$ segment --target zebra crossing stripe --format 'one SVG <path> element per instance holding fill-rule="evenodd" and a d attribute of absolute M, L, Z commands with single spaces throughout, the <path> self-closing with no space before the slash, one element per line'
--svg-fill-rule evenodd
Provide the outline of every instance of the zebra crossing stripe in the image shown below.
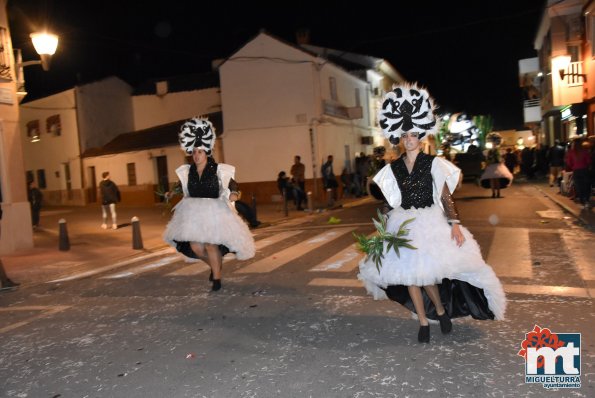
<path fill-rule="evenodd" d="M 357 249 L 357 245 L 354 243 L 323 262 L 310 269 L 309 272 L 318 272 L 322 271 L 335 272 L 349 272 L 356 268 L 363 257 L 362 252 Z M 368 235 L 369 237 L 375 234 L 375 233 Z"/>
<path fill-rule="evenodd" d="M 102 267 L 96 268 L 92 270 L 83 272 L 66 277 L 49 281 L 45 283 L 55 283 L 68 281 L 82 278 L 94 275 L 115 269 L 132 263 L 170 253 L 175 251 L 173 248 L 169 247 L 168 248 L 144 255 L 138 256 L 112 264 Z"/>
<path fill-rule="evenodd" d="M 531 259 L 529 236 L 529 230 L 525 228 L 508 228 L 500 227 L 495 229 L 494 236 L 486 262 L 493 268 L 495 273 L 500 277 L 509 277 L 532 278 L 533 274 Z"/>
<path fill-rule="evenodd" d="M 577 271 L 583 280 L 588 281 L 595 280 L 595 267 L 593 267 L 593 259 L 595 259 L 595 249 L 594 245 L 586 245 L 584 241 L 580 237 L 567 234 L 561 234 L 564 244 L 567 249 L 566 251 L 574 262 Z"/>
<path fill-rule="evenodd" d="M 560 286 L 531 285 L 507 284 L 509 285 L 502 285 L 506 293 L 515 293 L 533 295 L 549 295 L 553 296 L 576 297 L 583 297 L 585 298 L 590 297 L 587 289 L 583 288 Z"/>
<path fill-rule="evenodd" d="M 326 231 L 313 237 L 306 241 L 283 250 L 246 266 L 235 271 L 235 273 L 263 273 L 272 271 L 290 262 L 295 259 L 304 255 L 333 240 L 353 231 L 355 227 L 351 228 L 338 228 Z"/>
<path fill-rule="evenodd" d="M 358 279 L 336 278 L 314 278 L 307 284 L 310 286 L 319 286 L 340 287 L 363 287 L 363 283 Z"/>
<path fill-rule="evenodd" d="M 127 271 L 117 273 L 105 276 L 100 279 L 117 279 L 122 278 L 129 277 L 136 274 L 139 274 L 153 270 L 180 260 L 180 257 L 177 255 L 173 255 L 161 259 L 151 263 L 140 266 L 135 267 Z"/>
<path fill-rule="evenodd" d="M 295 231 L 287 231 L 279 233 L 257 241 L 255 243 L 256 252 L 266 247 L 296 235 L 304 231 L 297 230 Z M 203 262 L 199 260 L 200 264 L 195 264 L 189 265 L 171 273 L 167 274 L 167 276 L 186 276 L 197 275 L 210 269 L 210 267 Z M 224 263 L 236 259 L 235 255 L 231 254 L 224 257 L 223 261 Z"/>

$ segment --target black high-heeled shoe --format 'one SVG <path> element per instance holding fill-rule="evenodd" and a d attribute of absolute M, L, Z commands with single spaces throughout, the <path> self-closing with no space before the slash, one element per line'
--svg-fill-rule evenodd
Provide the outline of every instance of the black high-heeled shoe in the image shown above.
<path fill-rule="evenodd" d="M 447 313 L 445 312 L 441 315 L 437 315 L 438 318 L 440 323 L 440 327 L 442 334 L 447 334 L 451 332 L 452 330 L 452 323 Z"/>
<path fill-rule="evenodd" d="M 218 291 L 222 288 L 221 279 L 215 279 L 213 280 L 212 291 Z"/>
<path fill-rule="evenodd" d="M 429 325 L 425 326 L 421 325 L 418 334 L 418 341 L 421 343 L 429 343 L 430 341 L 430 330 Z"/>
<path fill-rule="evenodd" d="M 208 281 L 209 280 L 211 283 L 213 280 L 213 273 L 211 270 L 209 277 Z"/>

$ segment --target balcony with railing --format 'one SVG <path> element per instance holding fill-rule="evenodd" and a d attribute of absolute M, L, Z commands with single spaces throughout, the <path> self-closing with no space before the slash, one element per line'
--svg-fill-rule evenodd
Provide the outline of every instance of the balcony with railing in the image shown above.
<path fill-rule="evenodd" d="M 565 85 L 569 87 L 574 86 L 582 86 L 585 80 L 585 75 L 583 71 L 583 64 L 582 60 L 577 62 L 570 62 L 563 70 L 563 75 L 561 71 L 561 84 Z"/>
<path fill-rule="evenodd" d="M 541 119 L 541 100 L 538 98 L 534 99 L 526 100 L 524 102 L 524 111 L 523 109 L 524 117 L 524 123 L 539 122 Z"/>

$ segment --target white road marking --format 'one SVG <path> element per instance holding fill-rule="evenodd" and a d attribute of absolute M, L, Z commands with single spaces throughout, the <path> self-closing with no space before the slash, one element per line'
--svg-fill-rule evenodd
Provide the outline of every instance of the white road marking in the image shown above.
<path fill-rule="evenodd" d="M 357 249 L 357 244 L 355 243 L 340 251 L 328 259 L 310 269 L 309 272 L 318 272 L 322 271 L 335 272 L 349 272 L 356 268 L 364 255 L 362 252 Z M 375 235 L 375 233 L 367 235 L 369 237 Z"/>
<path fill-rule="evenodd" d="M 354 230 L 356 228 L 336 228 L 317 235 L 306 241 L 283 250 L 246 266 L 235 271 L 237 273 L 263 273 L 272 271 L 290 262 L 295 259 L 308 253 L 331 241 L 336 239 Z"/>
<path fill-rule="evenodd" d="M 28 318 L 22 321 L 16 322 L 12 324 L 0 329 L 0 334 L 17 328 L 23 326 L 36 320 L 41 318 L 50 316 L 67 309 L 71 307 L 69 306 L 55 305 L 57 306 L 26 306 L 10 307 L 0 308 L 0 313 L 4 312 L 21 311 L 41 311 L 41 313 Z"/>
<path fill-rule="evenodd" d="M 571 234 L 561 234 L 567 252 L 572 259 L 579 274 L 583 280 L 588 281 L 595 280 L 595 245 L 589 242 L 590 236 L 575 233 Z"/>
<path fill-rule="evenodd" d="M 508 228 L 500 227 L 495 229 L 494 236 L 486 261 L 494 270 L 499 277 L 509 277 L 532 278 L 533 273 L 532 269 L 530 248 L 529 235 L 529 230 L 522 228 Z"/>
<path fill-rule="evenodd" d="M 62 278 L 46 282 L 47 283 L 55 283 L 73 280 L 82 278 L 94 275 L 114 269 L 139 261 L 163 255 L 169 253 L 176 251 L 170 247 L 168 248 L 144 255 L 138 256 L 112 264 L 102 267 L 96 268 L 92 270 L 72 275 Z"/>
<path fill-rule="evenodd" d="M 102 277 L 102 279 L 116 279 L 128 277 L 150 271 L 181 260 L 180 255 L 171 255 L 173 256 L 168 256 L 153 262 L 132 268 L 126 271 L 109 275 Z"/>
<path fill-rule="evenodd" d="M 256 241 L 255 244 L 256 251 L 262 250 L 264 248 L 296 235 L 304 231 L 296 230 L 294 231 L 288 231 L 277 233 L 266 238 Z M 200 260 L 197 260 L 202 264 L 197 264 L 189 265 L 166 275 L 169 276 L 186 276 L 197 275 L 211 269 L 209 266 Z M 224 257 L 224 263 L 236 259 L 235 255 L 231 254 Z"/>
<path fill-rule="evenodd" d="M 310 286 L 320 286 L 341 287 L 363 287 L 363 283 L 358 279 L 336 278 L 314 278 L 307 284 Z"/>
<path fill-rule="evenodd" d="M 512 293 L 535 295 L 562 296 L 567 297 L 590 297 L 587 289 L 583 288 L 559 286 L 533 285 L 521 285 L 516 284 L 512 285 L 503 285 L 505 292 Z"/>
<path fill-rule="evenodd" d="M 588 298 L 593 297 L 587 289 L 583 288 L 556 286 L 534 285 L 525 285 L 511 284 L 507 285 L 502 285 L 506 293 L 533 295 L 571 297 Z M 307 285 L 312 286 L 343 287 L 364 287 L 361 281 L 357 279 L 343 278 L 314 278 Z"/>

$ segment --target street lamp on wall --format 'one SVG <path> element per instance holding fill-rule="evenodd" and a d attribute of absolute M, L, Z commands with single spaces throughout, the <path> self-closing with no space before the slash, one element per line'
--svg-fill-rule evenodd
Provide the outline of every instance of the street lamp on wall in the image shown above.
<path fill-rule="evenodd" d="M 23 67 L 31 65 L 41 65 L 44 71 L 48 71 L 49 69 L 51 57 L 53 56 L 57 48 L 59 39 L 57 35 L 46 32 L 31 33 L 30 36 L 36 51 L 40 55 L 40 60 L 26 61 L 16 65 L 19 67 Z"/>
<path fill-rule="evenodd" d="M 23 68 L 32 65 L 41 65 L 44 71 L 48 71 L 50 66 L 50 61 L 57 48 L 59 39 L 58 36 L 47 32 L 37 32 L 30 35 L 32 41 L 36 51 L 40 55 L 40 60 L 22 61 L 21 49 L 15 49 L 15 68 L 16 90 L 19 103 L 24 98 L 27 93 L 25 89 L 25 80 Z"/>

